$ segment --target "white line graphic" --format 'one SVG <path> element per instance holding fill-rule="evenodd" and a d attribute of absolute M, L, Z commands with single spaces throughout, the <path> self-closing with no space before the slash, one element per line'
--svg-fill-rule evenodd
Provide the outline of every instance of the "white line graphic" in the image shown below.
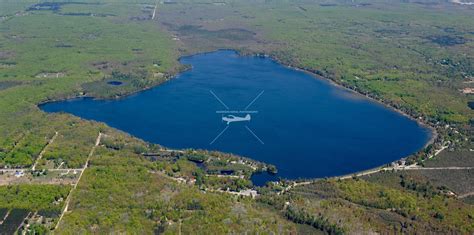
<path fill-rule="evenodd" d="M 229 127 L 229 125 L 227 125 L 211 142 L 210 143 L 211 146 Z"/>
<path fill-rule="evenodd" d="M 264 92 L 264 90 L 263 90 L 250 102 L 244 110 L 247 110 Z"/>
<path fill-rule="evenodd" d="M 211 90 L 208 91 L 223 105 L 227 110 L 229 110 L 228 106 Z"/>
<path fill-rule="evenodd" d="M 263 146 L 264 144 L 264 143 L 251 129 L 247 126 L 244 127 L 259 141 Z"/>

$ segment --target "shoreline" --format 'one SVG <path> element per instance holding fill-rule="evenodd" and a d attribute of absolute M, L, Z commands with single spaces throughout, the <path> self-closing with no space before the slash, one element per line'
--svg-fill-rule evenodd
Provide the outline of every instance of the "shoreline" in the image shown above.
<path fill-rule="evenodd" d="M 185 72 L 190 69 L 192 67 L 180 66 L 180 68 L 176 70 L 177 71 L 171 73 L 167 73 L 164 75 L 165 79 L 157 82 L 149 86 L 146 86 L 137 90 L 131 91 L 127 93 L 115 96 L 116 97 L 102 97 L 85 94 L 75 94 L 61 98 L 49 99 L 42 101 L 36 104 L 37 108 L 48 103 L 65 101 L 69 100 L 89 98 L 95 100 L 118 100 L 123 99 L 141 92 L 149 90 L 157 87 L 163 84 L 172 80 L 179 74 Z"/>
<path fill-rule="evenodd" d="M 259 53 L 244 53 L 238 50 L 230 49 L 218 49 L 221 50 L 232 50 L 237 52 L 239 56 L 248 56 L 263 57 L 268 58 L 290 69 L 291 69 L 306 73 L 317 79 L 330 83 L 332 85 L 367 99 L 401 115 L 408 118 L 413 121 L 414 121 L 419 125 L 431 131 L 430 138 L 427 142 L 422 149 L 426 148 L 430 145 L 435 143 L 435 141 L 439 135 L 437 131 L 435 126 L 420 120 L 421 116 L 417 118 L 387 103 L 382 100 L 376 98 L 369 95 L 371 93 L 364 94 L 359 91 L 343 85 L 343 84 L 338 83 L 332 79 L 318 74 L 315 72 L 302 68 L 290 65 L 271 55 Z M 199 54 L 204 54 L 203 52 Z"/>
<path fill-rule="evenodd" d="M 405 112 L 379 99 L 369 96 L 370 93 L 365 94 L 356 90 L 338 83 L 332 79 L 328 78 L 309 70 L 302 68 L 293 66 L 283 62 L 276 57 L 266 54 L 252 52 L 254 53 L 246 53 L 237 49 L 224 48 L 210 51 L 205 51 L 189 55 L 184 54 L 178 57 L 177 61 L 180 63 L 180 67 L 169 73 L 165 74 L 166 79 L 165 79 L 147 87 L 114 97 L 98 97 L 85 94 L 77 94 L 55 99 L 50 99 L 40 102 L 36 106 L 43 112 L 40 107 L 48 103 L 55 102 L 77 99 L 88 99 L 88 98 L 96 100 L 119 100 L 135 94 L 155 88 L 176 78 L 180 74 L 193 68 L 180 62 L 183 58 L 206 54 L 224 50 L 233 51 L 239 56 L 244 56 L 265 57 L 290 69 L 306 73 L 310 75 L 315 79 L 319 79 L 332 85 L 361 97 L 365 98 L 386 108 L 410 119 L 426 129 L 430 130 L 430 138 L 423 147 L 418 150 L 417 152 L 424 150 L 429 146 L 436 143 L 439 136 L 435 126 L 425 122 L 416 117 L 412 116 Z M 365 172 L 383 169 L 386 164 L 396 163 L 398 161 L 406 159 L 415 153 L 401 157 L 401 158 L 380 166 L 339 176 L 328 177 L 331 178 L 338 178 L 356 175 Z M 308 181 L 314 181 L 324 178 L 313 178 Z M 297 180 L 286 179 L 286 180 L 296 182 Z"/>
<path fill-rule="evenodd" d="M 292 69 L 306 73 L 317 79 L 325 81 L 332 85 L 350 92 L 357 95 L 365 98 L 373 102 L 383 106 L 388 109 L 408 118 L 411 120 L 416 122 L 417 124 L 430 130 L 430 137 L 423 147 L 416 151 L 419 152 L 426 149 L 429 145 L 434 145 L 439 136 L 436 126 L 426 122 L 420 120 L 421 116 L 417 118 L 381 100 L 374 97 L 369 96 L 370 93 L 364 94 L 359 91 L 343 85 L 338 83 L 332 79 L 320 75 L 315 72 L 302 68 L 293 66 L 286 63 L 274 56 L 263 53 L 251 53 L 247 54 L 237 50 L 234 50 L 241 56 L 245 56 L 247 55 L 252 56 L 269 58 L 274 61 L 290 69 Z M 386 166 L 385 165 L 381 165 L 376 167 L 347 174 L 329 177 L 327 178 L 334 179 L 344 179 L 351 178 L 354 176 L 361 176 L 368 175 L 379 172 L 385 170 Z M 314 178 L 307 180 L 300 181 L 296 180 L 287 180 L 298 184 L 305 184 L 309 183 L 326 178 L 326 177 L 322 178 Z M 411 156 L 417 152 L 403 157 L 394 161 L 386 163 L 386 165 L 390 164 L 392 165 L 396 163 L 401 160 L 405 160 Z M 415 163 L 411 165 L 417 165 Z"/>

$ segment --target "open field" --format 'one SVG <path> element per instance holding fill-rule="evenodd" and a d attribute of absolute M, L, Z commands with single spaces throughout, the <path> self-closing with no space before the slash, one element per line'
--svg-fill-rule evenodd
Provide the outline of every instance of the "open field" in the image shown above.
<path fill-rule="evenodd" d="M 147 143 L 100 123 L 80 119 L 67 114 L 47 114 L 39 110 L 38 104 L 51 100 L 87 96 L 102 98 L 116 98 L 160 84 L 185 68 L 176 61 L 182 55 L 222 48 L 232 48 L 244 53 L 260 53 L 269 55 L 288 65 L 306 69 L 381 101 L 435 126 L 439 135 L 437 143 L 414 157 L 426 156 L 449 142 L 449 147 L 431 160 L 422 162 L 425 167 L 473 167 L 472 127 L 474 112 L 468 105 L 474 96 L 459 91 L 474 85 L 474 20 L 472 6 L 453 4 L 443 1 L 372 1 L 366 4 L 341 0 L 308 2 L 304 0 L 292 1 L 180 1 L 174 2 L 102 0 L 60 1 L 22 1 L 0 0 L 0 168 L 49 169 L 47 175 L 26 173 L 22 178 L 8 172 L 0 175 L 0 219 L 9 213 L 0 230 L 12 233 L 17 230 L 44 231 L 57 227 L 56 233 L 190 233 L 348 233 L 352 232 L 407 233 L 474 233 L 472 198 L 473 170 L 428 170 L 379 173 L 354 179 L 320 181 L 295 187 L 286 192 L 284 183 L 259 188 L 259 199 L 236 195 L 241 191 L 253 189 L 248 177 L 257 170 L 267 169 L 266 165 L 226 154 L 189 150 L 182 151 L 164 150 L 161 146 Z M 68 168 L 79 169 L 64 176 L 60 170 Z M 221 172 L 232 172 L 231 177 L 222 177 Z M 95 148 L 98 133 L 104 134 Z M 26 216 L 29 224 L 22 224 Z"/>

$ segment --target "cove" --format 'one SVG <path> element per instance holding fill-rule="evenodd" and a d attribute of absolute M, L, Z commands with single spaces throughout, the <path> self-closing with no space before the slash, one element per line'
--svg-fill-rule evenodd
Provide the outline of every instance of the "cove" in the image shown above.
<path fill-rule="evenodd" d="M 325 80 L 317 78 L 307 73 L 288 68 L 268 58 L 237 55 L 236 51 L 222 50 L 215 52 L 195 55 L 181 58 L 179 62 L 192 65 L 192 69 L 178 75 L 173 79 L 157 87 L 117 100 L 97 100 L 86 98 L 47 103 L 39 107 L 46 112 L 67 112 L 83 118 L 104 122 L 111 126 L 127 132 L 142 139 L 172 148 L 192 148 L 214 150 L 233 153 L 275 165 L 278 169 L 277 177 L 290 179 L 326 177 L 348 174 L 382 165 L 406 156 L 423 148 L 431 136 L 431 131 L 403 115 L 353 92 L 336 86 Z M 222 118 L 232 116 L 245 118 L 248 113 L 251 119 L 227 123 Z M 252 181 L 259 186 L 270 178 L 264 175 L 257 175 Z"/>

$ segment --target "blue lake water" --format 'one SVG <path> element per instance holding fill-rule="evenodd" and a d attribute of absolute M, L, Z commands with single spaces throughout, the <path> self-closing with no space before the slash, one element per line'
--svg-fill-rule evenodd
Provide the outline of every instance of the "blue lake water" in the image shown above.
<path fill-rule="evenodd" d="M 181 63 L 192 65 L 192 69 L 157 87 L 117 100 L 105 100 L 79 99 L 50 103 L 40 106 L 46 112 L 67 112 L 83 118 L 100 121 L 148 141 L 172 148 L 196 148 L 230 152 L 276 165 L 279 171 L 277 177 L 293 179 L 322 177 L 346 174 L 382 165 L 408 155 L 422 148 L 431 136 L 430 131 L 406 117 L 364 97 L 331 84 L 325 80 L 316 78 L 309 74 L 285 67 L 268 58 L 239 56 L 233 51 L 220 51 L 181 58 Z M 227 125 L 221 118 L 230 115 L 243 117 L 250 114 L 250 121 L 232 122 Z M 258 185 L 272 178 L 266 175 L 256 175 L 253 180 Z"/>
<path fill-rule="evenodd" d="M 123 84 L 123 82 L 117 81 L 110 81 L 106 83 L 113 86 L 118 86 Z"/>

